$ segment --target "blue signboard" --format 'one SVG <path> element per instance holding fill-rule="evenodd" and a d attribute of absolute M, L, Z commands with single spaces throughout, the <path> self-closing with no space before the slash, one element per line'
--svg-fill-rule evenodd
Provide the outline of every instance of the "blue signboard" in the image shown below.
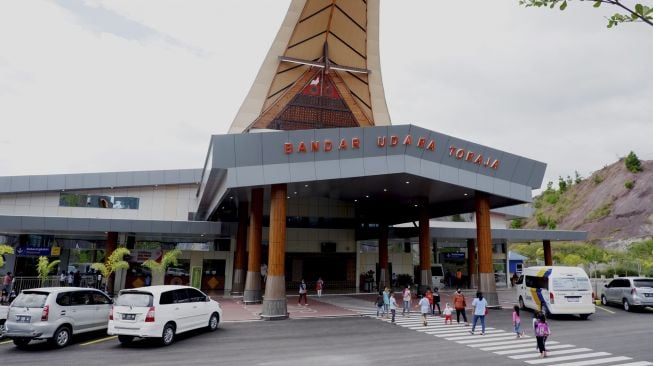
<path fill-rule="evenodd" d="M 31 247 L 21 246 L 15 248 L 15 254 L 18 256 L 50 256 L 51 254 L 51 248 L 47 247 L 46 248 L 38 247 Z"/>
<path fill-rule="evenodd" d="M 449 253 L 444 253 L 446 259 L 465 259 L 465 253 L 463 252 L 447 252 Z"/>

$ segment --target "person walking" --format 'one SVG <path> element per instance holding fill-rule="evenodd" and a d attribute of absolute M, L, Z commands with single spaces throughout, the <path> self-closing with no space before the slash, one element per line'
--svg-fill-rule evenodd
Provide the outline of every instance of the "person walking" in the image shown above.
<path fill-rule="evenodd" d="M 307 306 L 307 290 L 305 281 L 302 279 L 299 286 L 299 294 L 298 305 L 302 305 L 301 304 L 302 297 L 304 300 L 304 305 Z"/>
<path fill-rule="evenodd" d="M 391 322 L 394 323 L 395 321 L 396 312 L 397 308 L 397 303 L 395 298 L 395 294 L 393 290 L 391 290 L 389 294 L 390 303 L 389 306 L 391 314 Z"/>
<path fill-rule="evenodd" d="M 73 275 L 73 283 L 75 287 L 80 287 L 81 285 L 81 279 L 82 279 L 80 271 L 78 269 Z"/>
<path fill-rule="evenodd" d="M 324 286 L 324 282 L 321 277 L 319 277 L 316 283 L 316 290 L 318 297 L 321 297 L 323 288 Z"/>
<path fill-rule="evenodd" d="M 410 287 L 411 286 L 407 285 L 406 286 L 402 293 L 403 302 L 403 306 L 402 315 L 403 317 L 408 312 L 409 316 L 410 315 L 410 311 L 411 293 Z"/>
<path fill-rule="evenodd" d="M 521 325 L 520 310 L 518 305 L 515 305 L 514 308 L 512 315 L 512 319 L 515 333 L 516 333 L 516 338 L 521 338 L 524 334 L 524 333 L 521 329 Z"/>
<path fill-rule="evenodd" d="M 73 271 L 69 272 L 66 278 L 67 283 L 69 287 L 72 287 L 73 285 Z"/>
<path fill-rule="evenodd" d="M 427 327 L 427 315 L 429 314 L 430 310 L 430 304 L 426 296 L 422 296 L 422 297 L 416 306 L 420 308 L 420 311 L 422 315 L 423 321 L 423 325 Z"/>
<path fill-rule="evenodd" d="M 432 313 L 432 309 L 434 305 L 433 294 L 430 288 L 427 287 L 427 289 L 425 293 L 425 295 L 429 302 L 429 313 Z"/>
<path fill-rule="evenodd" d="M 442 316 L 442 311 L 440 307 L 440 303 L 441 299 L 440 297 L 439 290 L 436 286 L 432 295 L 433 297 L 432 311 L 432 315 L 435 315 L 435 308 L 437 305 L 439 315 Z"/>
<path fill-rule="evenodd" d="M 546 320 L 544 314 L 540 314 L 537 323 L 535 330 L 537 345 L 538 349 L 540 353 L 540 358 L 544 358 L 547 357 L 547 353 L 546 349 L 545 344 L 550 333 L 550 329 Z"/>
<path fill-rule="evenodd" d="M 453 297 L 454 308 L 456 311 L 457 319 L 457 323 L 460 324 L 460 315 L 462 315 L 465 325 L 468 326 L 469 324 L 466 314 L 466 303 L 465 298 L 460 288 L 459 287 Z"/>
<path fill-rule="evenodd" d="M 62 271 L 59 278 L 59 283 L 60 287 L 65 287 L 66 283 L 66 272 L 64 271 Z"/>
<path fill-rule="evenodd" d="M 444 323 L 446 326 L 447 322 L 451 325 L 452 323 L 452 317 L 453 309 L 449 303 L 446 303 L 444 310 L 444 315 L 445 319 Z"/>
<path fill-rule="evenodd" d="M 3 278 L 3 288 L 7 293 L 8 294 L 11 292 L 11 288 L 13 280 L 12 272 L 7 272 Z"/>
<path fill-rule="evenodd" d="M 456 274 L 456 285 L 457 287 L 461 287 L 462 285 L 462 270 L 459 268 L 458 267 Z"/>
<path fill-rule="evenodd" d="M 376 316 L 379 317 L 381 316 L 383 312 L 384 302 L 383 296 L 383 292 L 379 292 L 379 293 L 375 301 L 375 305 L 377 306 L 377 312 Z"/>
<path fill-rule="evenodd" d="M 388 287 L 385 287 L 384 291 L 383 292 L 383 300 L 384 304 L 383 311 L 383 315 L 384 317 L 388 315 L 389 314 L 390 296 L 389 298 L 390 292 L 390 291 Z"/>
<path fill-rule="evenodd" d="M 474 335 L 475 328 L 478 320 L 480 319 L 481 323 L 482 330 L 481 335 L 485 335 L 485 317 L 487 314 L 487 300 L 483 298 L 482 292 L 477 292 L 476 297 L 473 301 L 472 305 L 473 309 L 473 320 L 472 329 L 470 330 L 470 334 Z"/>

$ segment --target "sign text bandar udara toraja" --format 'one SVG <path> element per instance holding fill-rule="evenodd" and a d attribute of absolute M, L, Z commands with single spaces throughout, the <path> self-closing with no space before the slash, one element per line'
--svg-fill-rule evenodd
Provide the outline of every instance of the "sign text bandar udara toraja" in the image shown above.
<path fill-rule="evenodd" d="M 354 136 L 351 140 L 343 138 L 335 143 L 329 139 L 324 139 L 323 141 L 313 140 L 307 143 L 304 141 L 299 141 L 296 145 L 291 142 L 285 142 L 283 147 L 285 154 L 316 152 L 331 152 L 334 148 L 338 150 L 357 149 L 361 149 L 361 139 Z M 496 170 L 499 168 L 500 161 L 498 159 L 468 150 L 451 145 L 448 149 L 448 156 L 452 157 Z M 398 135 L 384 136 L 378 136 L 376 145 L 380 148 L 388 147 L 405 146 L 413 145 L 413 138 L 410 134 L 401 139 Z M 415 147 L 430 151 L 435 151 L 438 143 L 433 139 L 429 139 L 419 136 L 415 143 Z"/>

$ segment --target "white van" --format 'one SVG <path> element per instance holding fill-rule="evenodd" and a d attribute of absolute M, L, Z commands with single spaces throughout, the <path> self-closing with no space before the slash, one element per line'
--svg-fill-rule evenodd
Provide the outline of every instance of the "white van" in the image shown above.
<path fill-rule="evenodd" d="M 431 269 L 432 281 L 432 285 L 435 287 L 440 288 L 444 287 L 444 272 L 442 264 L 436 263 L 437 264 L 432 264 Z"/>
<path fill-rule="evenodd" d="M 582 319 L 586 319 L 595 312 L 594 297 L 589 278 L 582 268 L 557 266 L 526 267 L 516 283 L 518 303 L 522 309 L 528 308 L 539 311 L 543 311 L 547 316 L 551 314 L 578 314 Z"/>

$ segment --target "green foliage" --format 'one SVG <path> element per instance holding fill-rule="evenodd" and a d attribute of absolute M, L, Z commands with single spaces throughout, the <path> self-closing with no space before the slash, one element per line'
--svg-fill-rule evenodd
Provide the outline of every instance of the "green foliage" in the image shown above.
<path fill-rule="evenodd" d="M 622 3 L 622 0 L 593 0 L 593 8 L 599 8 L 603 2 L 604 3 L 618 7 L 620 12 L 615 13 L 609 17 L 607 27 L 611 28 L 621 23 L 640 22 L 653 26 L 653 6 L 648 6 L 641 3 L 636 3 L 634 9 L 627 5 Z M 519 5 L 527 7 L 547 8 L 565 10 L 571 0 L 519 0 Z"/>
<path fill-rule="evenodd" d="M 547 226 L 548 222 L 548 217 L 544 216 L 544 215 L 540 213 L 536 215 L 537 225 L 541 227 Z"/>
<path fill-rule="evenodd" d="M 557 221 L 556 223 L 555 219 L 549 218 L 547 224 L 547 228 L 553 230 L 555 230 L 557 226 Z"/>
<path fill-rule="evenodd" d="M 561 177 L 563 176 L 559 176 L 558 183 L 559 189 L 561 193 L 564 193 L 567 189 L 568 188 L 567 181 L 566 181 Z"/>
<path fill-rule="evenodd" d="M 625 159 L 625 165 L 628 170 L 633 173 L 635 173 L 639 172 L 643 170 L 639 159 L 636 154 L 632 151 L 631 151 Z"/>
<path fill-rule="evenodd" d="M 129 269 L 129 264 L 124 260 L 124 256 L 130 254 L 130 251 L 126 248 L 120 247 L 115 249 L 111 255 L 106 259 L 104 263 L 93 263 L 90 267 L 101 272 L 104 278 L 107 278 L 118 269 Z"/>
<path fill-rule="evenodd" d="M 58 267 L 60 260 L 56 260 L 51 262 L 50 263 L 48 257 L 44 256 L 40 256 L 38 259 L 37 268 L 38 275 L 40 279 L 42 284 L 46 281 L 50 273 Z"/>
<path fill-rule="evenodd" d="M 452 216 L 451 219 L 454 222 L 463 222 L 465 221 L 460 214 L 456 214 Z"/>
<path fill-rule="evenodd" d="M 629 190 L 633 188 L 634 186 L 634 181 L 630 180 L 629 180 L 624 183 L 625 188 L 629 189 Z"/>
<path fill-rule="evenodd" d="M 177 249 L 172 249 L 174 250 L 169 251 L 164 254 L 160 263 L 155 261 L 156 260 L 149 259 L 144 262 L 143 265 L 144 266 L 155 272 L 163 273 L 170 265 L 174 265 L 174 266 L 178 265 L 177 257 L 181 254 L 181 250 Z"/>
<path fill-rule="evenodd" d="M 599 173 L 595 173 L 592 177 L 592 180 L 595 185 L 597 185 L 603 182 L 604 181 L 604 177 L 600 174 Z"/>
<path fill-rule="evenodd" d="M 588 222 L 596 221 L 606 217 L 610 214 L 614 200 L 615 199 L 611 198 L 610 199 L 597 208 L 588 215 L 587 218 Z"/>
<path fill-rule="evenodd" d="M 0 267 L 1 269 L 4 265 L 4 260 L 3 255 L 8 254 L 14 254 L 14 250 L 11 246 L 4 244 L 0 244 Z"/>
<path fill-rule="evenodd" d="M 510 228 L 513 229 L 521 229 L 525 225 L 525 221 L 521 218 L 517 218 L 510 221 Z"/>
<path fill-rule="evenodd" d="M 578 171 L 576 171 L 574 172 L 575 176 L 574 181 L 575 184 L 579 184 L 581 183 L 583 179 L 581 175 L 580 175 Z"/>

